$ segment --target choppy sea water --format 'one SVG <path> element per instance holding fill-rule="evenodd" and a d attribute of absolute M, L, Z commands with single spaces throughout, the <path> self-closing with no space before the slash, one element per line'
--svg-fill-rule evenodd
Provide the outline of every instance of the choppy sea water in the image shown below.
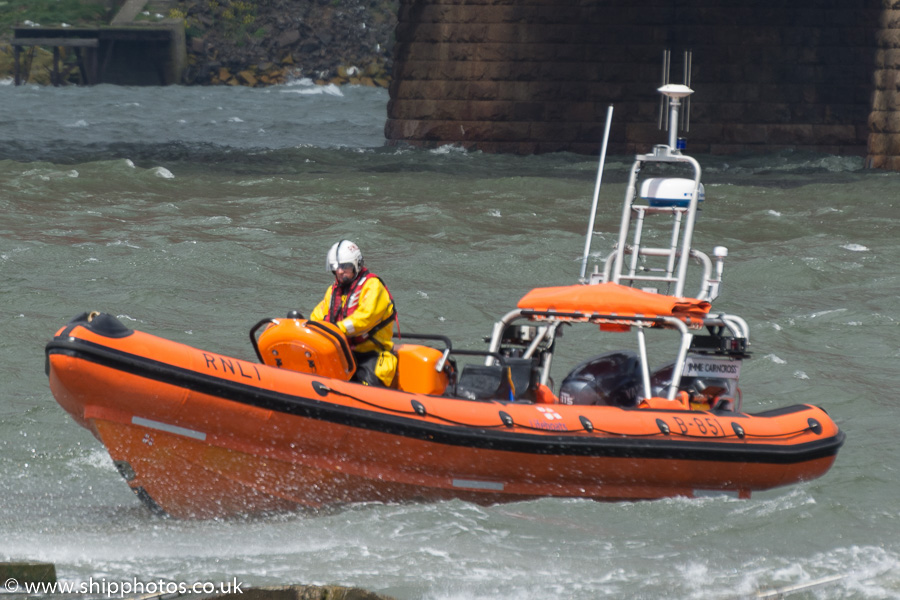
<path fill-rule="evenodd" d="M 429 151 L 384 146 L 386 91 L 361 88 L 314 88 L 298 85 L 257 90 L 213 88 L 51 88 L 0 86 L 0 320 L 5 334 L 0 339 L 0 559 L 53 561 L 61 581 L 238 581 L 246 585 L 329 583 L 358 586 L 406 600 L 656 598 L 730 599 L 819 582 L 786 598 L 900 598 L 900 493 L 895 428 L 900 416 L 895 390 L 900 379 L 900 206 L 900 174 L 865 170 L 861 158 L 783 153 L 762 156 L 698 157 L 704 168 L 707 195 L 695 235 L 696 247 L 728 246 L 725 287 L 716 307 L 749 320 L 754 354 L 741 373 L 745 410 L 756 411 L 801 402 L 824 406 L 849 436 L 832 470 L 819 480 L 738 500 L 725 498 L 624 503 L 550 499 L 485 508 L 457 501 L 433 504 L 363 505 L 318 513 L 198 522 L 153 518 L 119 477 L 101 445 L 57 406 L 47 386 L 42 349 L 57 328 L 79 312 L 96 309 L 117 314 L 127 325 L 210 350 L 252 359 L 246 331 L 261 318 L 314 307 L 328 284 L 323 252 L 343 236 L 359 241 L 371 268 L 388 282 L 401 310 L 401 329 L 448 334 L 458 346 L 477 348 L 493 322 L 533 286 L 573 283 L 578 277 L 597 159 L 567 154 L 526 157 L 484 155 L 451 148 Z M 594 238 L 594 260 L 608 252 L 617 230 L 630 156 L 608 158 Z"/>

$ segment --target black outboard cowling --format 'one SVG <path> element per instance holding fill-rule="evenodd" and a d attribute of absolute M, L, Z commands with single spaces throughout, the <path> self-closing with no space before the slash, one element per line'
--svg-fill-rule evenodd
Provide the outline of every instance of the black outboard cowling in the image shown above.
<path fill-rule="evenodd" d="M 641 381 L 640 360 L 636 352 L 630 351 L 613 351 L 591 358 L 575 367 L 563 381 L 560 388 L 559 400 L 561 404 L 580 405 L 603 405 L 623 407 L 634 407 L 638 404 Z"/>

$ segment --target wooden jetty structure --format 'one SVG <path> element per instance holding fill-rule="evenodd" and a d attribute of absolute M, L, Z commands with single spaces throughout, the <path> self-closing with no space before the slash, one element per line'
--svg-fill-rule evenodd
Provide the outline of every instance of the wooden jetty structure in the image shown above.
<path fill-rule="evenodd" d="M 97 51 L 91 53 L 91 65 L 89 69 L 85 63 L 83 49 L 97 49 L 99 41 L 93 31 L 78 30 L 72 31 L 65 31 L 67 37 L 54 37 L 52 31 L 49 35 L 46 28 L 42 28 L 41 34 L 46 37 L 33 37 L 27 34 L 31 33 L 30 28 L 24 30 L 26 35 L 19 37 L 18 29 L 15 29 L 16 35 L 12 42 L 14 53 L 14 75 L 15 85 L 21 85 L 23 78 L 21 59 L 23 48 L 29 47 L 33 50 L 36 46 L 53 46 L 53 68 L 51 74 L 51 83 L 55 86 L 60 85 L 61 81 L 59 65 L 60 60 L 61 48 L 73 48 L 76 56 L 82 83 L 97 83 Z M 24 77 L 27 81 L 27 72 Z M 78 34 L 88 34 L 83 36 Z"/>
<path fill-rule="evenodd" d="M 81 84 L 88 85 L 107 83 L 122 85 L 168 85 L 180 82 L 186 63 L 186 46 L 183 20 L 177 19 L 164 19 L 154 22 L 133 21 L 146 4 L 148 0 L 128 0 L 109 25 L 94 27 L 15 27 L 11 44 L 14 55 L 14 77 L 16 86 L 27 80 L 28 73 L 23 73 L 22 54 L 39 46 L 53 48 L 52 84 L 57 86 L 63 83 L 60 68 L 62 49 L 71 49 L 75 57 Z"/>

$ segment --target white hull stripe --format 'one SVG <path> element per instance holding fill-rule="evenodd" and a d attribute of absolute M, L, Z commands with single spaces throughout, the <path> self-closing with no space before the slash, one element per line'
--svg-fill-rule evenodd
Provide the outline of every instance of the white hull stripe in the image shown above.
<path fill-rule="evenodd" d="M 133 424 L 191 438 L 202 441 L 206 441 L 206 433 L 194 430 L 148 419 L 136 416 L 133 416 L 132 421 Z"/>
<path fill-rule="evenodd" d="M 461 479 L 453 479 L 452 482 L 453 487 L 486 490 L 503 491 L 504 487 L 504 483 L 499 482 L 484 481 Z"/>

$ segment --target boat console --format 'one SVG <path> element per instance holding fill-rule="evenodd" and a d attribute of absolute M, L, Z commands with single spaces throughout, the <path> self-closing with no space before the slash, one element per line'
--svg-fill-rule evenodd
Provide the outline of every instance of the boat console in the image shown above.
<path fill-rule="evenodd" d="M 590 251 L 603 156 L 590 221 L 580 282 L 575 285 L 532 290 L 494 326 L 485 351 L 456 349 L 445 336 L 409 334 L 395 348 L 400 361 L 394 387 L 403 391 L 481 401 L 542 402 L 581 405 L 604 405 L 633 408 L 654 397 L 683 402 L 684 407 L 741 407 L 737 384 L 742 360 L 749 356 L 749 328 L 744 320 L 734 315 L 711 312 L 711 303 L 720 295 L 727 249 L 718 245 L 710 255 L 693 246 L 693 233 L 700 204 L 707 201 L 698 161 L 682 152 L 683 145 L 677 136 L 680 103 L 693 92 L 688 86 L 667 84 L 659 89 L 669 108 L 669 143 L 655 146 L 650 153 L 637 155 L 631 169 L 620 216 L 617 243 L 603 262 L 586 278 L 584 273 Z M 253 328 L 250 337 L 261 363 L 349 381 L 355 366 L 348 344 L 337 328 L 292 314 L 286 319 L 266 319 Z M 551 373 L 562 328 L 581 324 L 598 326 L 602 338 L 632 331 L 638 337 L 634 350 L 615 347 L 580 363 L 563 377 L 556 398 Z M 667 330 L 676 334 L 664 365 L 654 368 L 649 357 L 646 331 Z M 456 361 L 468 361 L 459 368 Z M 693 295 L 685 295 L 689 285 Z"/>

